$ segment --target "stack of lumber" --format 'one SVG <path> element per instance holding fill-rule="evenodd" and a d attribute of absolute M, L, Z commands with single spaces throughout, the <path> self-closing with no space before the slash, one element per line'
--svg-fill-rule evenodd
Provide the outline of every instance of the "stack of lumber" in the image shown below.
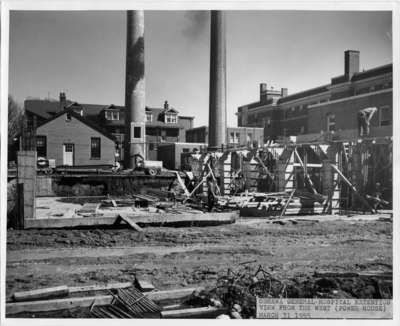
<path fill-rule="evenodd" d="M 76 287 L 61 286 L 14 293 L 6 304 L 6 311 L 7 317 L 11 317 L 21 313 L 35 313 L 37 317 L 42 313 L 81 308 L 88 310 L 88 314 L 99 318 L 131 318 L 136 313 L 135 317 L 176 318 L 209 318 L 216 317 L 227 310 L 221 307 L 199 307 L 187 306 L 184 302 L 191 297 L 194 292 L 204 291 L 202 288 L 186 288 L 158 291 L 154 290 L 154 286 L 147 281 L 136 279 L 134 283 L 130 282 Z M 108 290 L 110 294 L 102 294 L 71 297 L 71 294 L 98 292 Z M 121 305 L 121 301 L 131 307 L 130 312 L 126 312 Z M 148 310 L 148 314 L 144 313 L 141 309 Z M 137 299 L 132 301 L 132 297 Z M 119 300 L 119 305 L 115 302 Z M 141 300 L 143 304 L 138 304 Z M 137 289 L 134 288 L 135 284 Z"/>

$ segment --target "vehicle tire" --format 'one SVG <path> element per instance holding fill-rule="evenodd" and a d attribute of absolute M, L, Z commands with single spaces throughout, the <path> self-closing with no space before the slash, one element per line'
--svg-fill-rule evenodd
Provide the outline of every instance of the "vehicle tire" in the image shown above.
<path fill-rule="evenodd" d="M 157 175 L 157 170 L 155 169 L 149 168 L 151 169 L 147 169 L 147 171 L 146 171 L 148 175 L 153 176 Z"/>

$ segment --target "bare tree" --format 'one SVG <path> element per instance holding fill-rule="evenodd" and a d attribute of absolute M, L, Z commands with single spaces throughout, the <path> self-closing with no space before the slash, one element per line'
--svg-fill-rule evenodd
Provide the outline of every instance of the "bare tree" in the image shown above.
<path fill-rule="evenodd" d="M 23 121 L 24 109 L 15 101 L 11 95 L 9 95 L 8 100 L 8 140 L 9 144 L 13 143 L 13 139 L 22 131 L 22 125 Z"/>

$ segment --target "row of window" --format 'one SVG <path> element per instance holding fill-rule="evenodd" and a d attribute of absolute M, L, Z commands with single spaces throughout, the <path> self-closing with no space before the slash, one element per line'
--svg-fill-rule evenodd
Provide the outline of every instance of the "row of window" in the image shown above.
<path fill-rule="evenodd" d="M 105 119 L 108 120 L 112 121 L 116 120 L 120 120 L 120 112 L 112 110 L 108 110 L 110 111 L 105 111 Z M 175 114 L 165 114 L 165 117 L 164 122 L 167 123 L 177 123 L 177 115 Z M 146 113 L 146 122 L 152 122 L 153 120 L 153 114 L 151 113 Z"/>
<path fill-rule="evenodd" d="M 378 91 L 383 89 L 392 88 L 392 81 L 389 81 L 382 84 L 371 85 L 371 86 L 361 88 L 356 90 L 355 93 L 356 95 L 363 94 L 371 92 Z"/>
<path fill-rule="evenodd" d="M 101 157 L 101 138 L 99 137 L 91 137 L 90 142 L 90 158 L 93 159 L 100 159 Z M 36 142 L 37 156 L 40 157 L 47 157 L 47 137 L 45 136 L 40 135 L 36 136 Z M 73 150 L 73 144 L 65 144 L 65 151 L 68 152 L 72 152 Z"/>
<path fill-rule="evenodd" d="M 391 125 L 392 121 L 392 117 L 390 107 L 388 106 L 384 106 L 379 109 L 378 114 L 378 125 L 381 126 L 386 126 Z M 327 121 L 327 131 L 335 131 L 336 129 L 336 115 L 333 113 L 328 113 L 326 123 Z"/>
<path fill-rule="evenodd" d="M 239 144 L 240 142 L 240 133 L 238 132 L 231 132 L 229 136 L 229 143 L 232 144 Z M 252 133 L 249 133 L 248 132 L 246 141 L 249 143 L 250 142 L 252 142 L 253 138 L 253 137 Z"/>
<path fill-rule="evenodd" d="M 378 126 L 387 126 L 392 124 L 392 116 L 390 108 L 390 106 L 384 106 L 380 108 L 379 107 L 378 116 Z M 336 131 L 336 115 L 333 113 L 328 113 L 326 116 L 326 130 L 330 132 L 335 131 Z M 294 130 L 290 131 L 294 134 L 303 134 L 305 130 L 304 126 L 300 126 L 298 130 L 294 131 Z M 286 136 L 288 135 L 288 128 L 284 128 L 283 131 L 283 135 Z"/>

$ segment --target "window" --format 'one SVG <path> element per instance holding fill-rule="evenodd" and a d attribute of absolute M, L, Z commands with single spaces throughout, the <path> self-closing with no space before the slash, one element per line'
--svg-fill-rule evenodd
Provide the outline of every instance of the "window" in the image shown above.
<path fill-rule="evenodd" d="M 229 143 L 234 143 L 234 134 L 232 131 L 230 134 Z"/>
<path fill-rule="evenodd" d="M 304 126 L 301 126 L 300 129 L 299 134 L 304 134 L 305 129 Z"/>
<path fill-rule="evenodd" d="M 153 119 L 151 118 L 153 117 L 152 114 L 153 113 L 146 113 L 146 122 L 152 122 Z"/>
<path fill-rule="evenodd" d="M 271 119 L 272 118 L 268 117 L 266 119 L 266 127 L 269 128 L 270 128 L 271 124 Z"/>
<path fill-rule="evenodd" d="M 235 142 L 237 145 L 240 141 L 240 135 L 238 131 L 236 134 L 235 132 Z"/>
<path fill-rule="evenodd" d="M 117 111 L 105 111 L 105 118 L 108 120 L 119 120 L 119 112 Z"/>
<path fill-rule="evenodd" d="M 284 119 L 288 119 L 288 114 L 289 110 L 285 110 L 284 113 Z"/>
<path fill-rule="evenodd" d="M 240 136 L 239 132 L 231 132 L 230 134 L 229 143 L 236 144 L 238 144 L 240 140 Z"/>
<path fill-rule="evenodd" d="M 252 142 L 252 135 L 253 134 L 249 133 L 247 135 L 247 142 Z"/>
<path fill-rule="evenodd" d="M 384 126 L 391 125 L 392 119 L 390 108 L 389 106 L 384 106 L 379 109 L 379 124 L 380 126 Z"/>
<path fill-rule="evenodd" d="M 101 139 L 98 137 L 92 137 L 91 140 L 91 159 L 100 159 L 101 155 Z"/>
<path fill-rule="evenodd" d="M 336 129 L 335 114 L 331 113 L 330 112 L 327 116 L 327 131 L 335 131 Z"/>
<path fill-rule="evenodd" d="M 133 129 L 134 133 L 133 138 L 141 138 L 141 127 L 134 127 L 134 131 Z"/>
<path fill-rule="evenodd" d="M 184 153 L 189 153 L 190 151 L 190 149 L 188 148 L 183 148 L 182 151 Z"/>
<path fill-rule="evenodd" d="M 47 155 L 47 147 L 46 140 L 47 142 L 46 136 L 36 136 L 36 143 L 37 157 L 46 157 Z"/>
<path fill-rule="evenodd" d="M 165 117 L 165 123 L 177 123 L 177 118 L 176 114 L 166 114 Z"/>

